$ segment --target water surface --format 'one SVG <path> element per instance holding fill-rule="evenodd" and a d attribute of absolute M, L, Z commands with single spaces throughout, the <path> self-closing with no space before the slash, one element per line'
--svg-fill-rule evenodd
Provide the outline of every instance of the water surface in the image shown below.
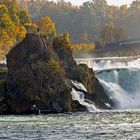
<path fill-rule="evenodd" d="M 0 116 L 0 139 L 5 140 L 17 140 L 21 139 L 30 140 L 46 140 L 44 139 L 51 140 L 84 140 L 89 139 L 94 140 L 127 139 L 140 139 L 140 110 L 128 110 L 126 111 L 104 111 L 91 113 L 85 112 L 74 113 L 64 114 L 40 115 L 22 116 Z"/>

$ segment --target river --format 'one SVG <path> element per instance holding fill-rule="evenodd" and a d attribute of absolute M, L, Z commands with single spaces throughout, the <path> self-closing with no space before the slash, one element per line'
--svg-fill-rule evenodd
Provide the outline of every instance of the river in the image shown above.
<path fill-rule="evenodd" d="M 84 140 L 88 139 L 95 140 L 124 139 L 140 139 L 140 110 L 128 110 L 126 111 L 103 111 L 91 113 L 86 112 L 82 113 L 62 114 L 51 115 L 27 116 L 1 116 L 0 119 L 0 139 L 5 140 L 11 139 L 14 140 L 24 139 L 27 140 L 78 140 Z"/>
<path fill-rule="evenodd" d="M 121 58 L 100 58 L 80 59 L 76 60 L 78 64 L 80 63 L 84 63 L 86 64 L 95 71 L 95 73 L 110 99 L 111 99 L 116 103 L 116 107 L 112 111 L 101 110 L 95 109 L 95 106 L 91 105 L 87 105 L 87 102 L 84 102 L 84 95 L 80 96 L 80 93 L 72 92 L 73 98 L 79 101 L 83 105 L 87 106 L 87 112 L 83 112 L 60 114 L 40 115 L 18 116 L 0 116 L 0 139 L 5 140 L 17 140 L 21 139 L 28 140 L 87 140 L 85 139 L 94 140 L 123 140 L 140 140 L 140 78 L 140 57 L 123 57 Z M 87 90 L 79 83 L 73 83 L 84 90 Z M 88 111 L 93 112 L 89 113 Z"/>

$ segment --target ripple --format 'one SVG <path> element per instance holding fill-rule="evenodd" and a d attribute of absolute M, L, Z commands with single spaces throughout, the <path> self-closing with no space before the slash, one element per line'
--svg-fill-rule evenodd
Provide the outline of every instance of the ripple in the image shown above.
<path fill-rule="evenodd" d="M 96 112 L 92 113 L 82 112 L 67 114 L 57 114 L 34 116 L 0 116 L 0 139 L 6 140 L 8 139 L 13 140 L 17 139 L 38 140 L 45 140 L 43 139 L 52 140 L 63 140 L 61 139 L 70 140 L 74 139 L 78 140 L 89 139 L 93 140 L 94 139 L 98 140 L 121 139 L 140 139 L 140 110 L 128 110 L 124 111 L 122 110 L 118 110 L 116 111 L 104 111 Z"/>

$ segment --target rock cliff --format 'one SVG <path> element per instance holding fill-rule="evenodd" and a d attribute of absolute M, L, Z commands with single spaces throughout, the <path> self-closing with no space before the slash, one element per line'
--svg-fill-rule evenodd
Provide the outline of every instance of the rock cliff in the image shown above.
<path fill-rule="evenodd" d="M 6 88 L 5 92 L 7 111 L 9 113 L 23 114 L 24 113 L 30 113 L 34 107 L 38 108 L 47 112 L 62 112 L 81 111 L 86 109 L 82 106 L 76 101 L 72 100 L 71 93 L 73 86 L 66 81 L 74 80 L 80 82 L 86 87 L 88 93 L 85 93 L 85 97 L 90 100 L 94 102 L 100 108 L 107 109 L 108 107 L 104 104 L 107 103 L 113 105 L 112 101 L 107 97 L 102 86 L 100 84 L 97 78 L 95 77 L 94 72 L 85 65 L 77 65 L 73 59 L 69 41 L 66 35 L 63 35 L 55 38 L 52 42 L 47 45 L 47 38 L 42 36 L 38 34 L 27 34 L 24 40 L 16 45 L 7 55 L 7 62 L 8 74 L 6 82 Z"/>

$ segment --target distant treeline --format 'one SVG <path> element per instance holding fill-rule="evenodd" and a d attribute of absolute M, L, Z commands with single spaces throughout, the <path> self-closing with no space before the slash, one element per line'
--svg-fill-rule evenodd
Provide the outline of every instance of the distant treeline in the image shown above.
<path fill-rule="evenodd" d="M 29 10 L 31 16 L 31 20 L 36 21 L 45 16 L 50 16 L 53 21 L 56 25 L 57 32 L 61 34 L 62 33 L 69 32 L 70 34 L 71 39 L 73 43 L 96 43 L 96 47 L 104 47 L 106 43 L 116 40 L 123 40 L 121 39 L 140 37 L 140 1 L 138 0 L 133 1 L 129 8 L 127 5 L 120 6 L 122 7 L 108 5 L 106 0 L 94 0 L 90 2 L 85 2 L 82 6 L 78 7 L 74 6 L 69 2 L 64 2 L 66 1 L 62 0 L 58 2 L 57 3 L 52 1 L 50 2 L 46 0 L 30 0 L 28 3 L 24 4 Z"/>

